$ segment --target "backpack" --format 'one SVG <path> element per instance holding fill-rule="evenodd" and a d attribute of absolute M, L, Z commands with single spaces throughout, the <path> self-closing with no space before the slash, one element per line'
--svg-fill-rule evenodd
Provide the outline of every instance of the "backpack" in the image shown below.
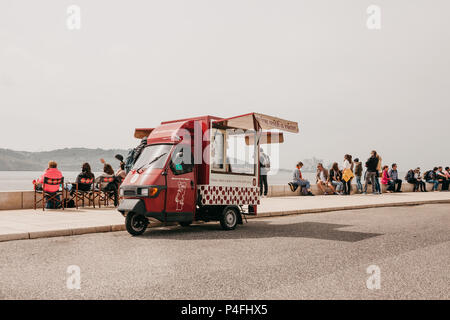
<path fill-rule="evenodd" d="M 75 201 L 73 199 L 69 200 L 68 199 L 64 199 L 64 204 L 65 208 L 75 208 Z"/>
<path fill-rule="evenodd" d="M 306 187 L 301 187 L 301 191 L 300 191 L 303 196 L 307 196 L 308 195 L 308 191 Z"/>
<path fill-rule="evenodd" d="M 431 170 L 429 170 L 425 172 L 423 177 L 425 177 L 423 178 L 427 181 L 430 180 L 434 180 L 434 178 L 432 174 L 434 172 Z"/>
<path fill-rule="evenodd" d="M 409 170 L 406 175 L 405 178 L 405 180 L 408 180 L 406 181 L 414 179 L 414 172 L 411 170 Z"/>

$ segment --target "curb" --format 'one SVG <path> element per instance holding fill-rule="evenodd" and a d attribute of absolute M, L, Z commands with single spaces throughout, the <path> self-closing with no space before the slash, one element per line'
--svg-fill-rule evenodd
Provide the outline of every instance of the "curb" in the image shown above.
<path fill-rule="evenodd" d="M 108 225 L 104 226 L 84 227 L 77 228 L 71 229 L 64 229 L 43 231 L 39 231 L 24 233 L 20 233 L 0 234 L 0 242 L 3 242 L 17 240 L 23 240 L 32 239 L 47 238 L 65 236 L 81 235 L 86 234 L 97 233 L 112 232 L 121 231 L 125 231 L 125 227 L 124 223 L 119 225 Z"/>
<path fill-rule="evenodd" d="M 269 217 L 283 216 L 294 215 L 307 214 L 328 212 L 335 211 L 353 210 L 364 209 L 376 208 L 389 207 L 396 207 L 411 206 L 431 204 L 446 204 L 450 203 L 450 199 L 446 200 L 429 200 L 415 201 L 403 202 L 385 203 L 375 204 L 359 205 L 347 206 L 333 207 L 310 209 L 303 209 L 286 211 L 272 212 L 273 213 L 266 212 L 260 213 L 256 216 L 247 216 L 247 219 L 251 219 Z"/>
<path fill-rule="evenodd" d="M 325 212 L 351 210 L 390 207 L 412 206 L 430 204 L 445 204 L 450 203 L 450 199 L 446 200 L 434 200 L 412 201 L 408 202 L 386 203 L 361 205 L 334 207 L 311 209 L 303 209 L 286 211 L 272 212 L 273 213 L 266 212 L 261 213 L 256 216 L 246 216 L 247 220 L 262 218 L 282 216 L 319 213 Z M 125 231 L 126 229 L 124 224 L 120 224 L 118 225 L 109 225 L 103 226 L 83 227 L 70 229 L 66 229 L 43 231 L 38 231 L 26 233 L 20 233 L 0 234 L 0 242 L 19 240 L 46 238 L 79 235 L 97 233 L 115 232 L 120 231 Z M 149 228 L 161 227 L 162 224 L 149 225 Z M 173 223 L 167 225 L 167 226 L 174 225 Z"/>

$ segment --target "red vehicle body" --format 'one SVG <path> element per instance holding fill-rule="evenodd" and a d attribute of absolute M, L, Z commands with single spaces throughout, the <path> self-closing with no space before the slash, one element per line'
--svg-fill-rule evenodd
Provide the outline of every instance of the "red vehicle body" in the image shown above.
<path fill-rule="evenodd" d="M 252 113 L 226 119 L 210 116 L 164 122 L 154 129 L 136 129 L 135 137 L 140 138 L 147 137 L 147 145 L 121 185 L 120 194 L 123 199 L 118 209 L 126 218 L 125 224 L 129 233 L 133 235 L 141 235 L 146 229 L 150 218 L 165 222 L 177 222 L 186 227 L 194 221 L 220 221 L 222 227 L 227 230 L 234 229 L 237 224 L 242 224 L 242 214 L 257 215 L 257 206 L 260 202 L 259 189 L 259 145 L 263 143 L 280 143 L 284 140 L 283 133 L 263 132 L 263 130 L 280 130 L 297 133 L 299 128 L 297 123 L 256 113 Z M 238 158 L 245 154 L 244 160 Z"/>

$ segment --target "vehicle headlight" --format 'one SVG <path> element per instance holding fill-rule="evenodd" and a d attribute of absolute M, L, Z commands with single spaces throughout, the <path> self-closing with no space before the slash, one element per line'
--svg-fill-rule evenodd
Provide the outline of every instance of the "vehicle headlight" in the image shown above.
<path fill-rule="evenodd" d="M 152 197 L 156 195 L 158 191 L 158 188 L 156 187 L 150 187 L 148 188 L 144 188 L 140 189 L 140 195 L 143 196 L 148 197 Z"/>
<path fill-rule="evenodd" d="M 148 189 L 147 188 L 148 194 L 148 196 L 155 196 L 157 194 L 158 190 L 158 188 L 156 187 L 152 187 Z"/>

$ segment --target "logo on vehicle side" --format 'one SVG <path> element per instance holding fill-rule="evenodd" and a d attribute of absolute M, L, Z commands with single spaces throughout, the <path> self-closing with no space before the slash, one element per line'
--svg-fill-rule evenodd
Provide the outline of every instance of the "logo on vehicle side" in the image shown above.
<path fill-rule="evenodd" d="M 178 183 L 178 187 L 177 194 L 175 198 L 176 206 L 176 211 L 182 211 L 184 206 L 184 201 L 186 190 L 186 182 L 183 182 L 179 181 Z"/>

